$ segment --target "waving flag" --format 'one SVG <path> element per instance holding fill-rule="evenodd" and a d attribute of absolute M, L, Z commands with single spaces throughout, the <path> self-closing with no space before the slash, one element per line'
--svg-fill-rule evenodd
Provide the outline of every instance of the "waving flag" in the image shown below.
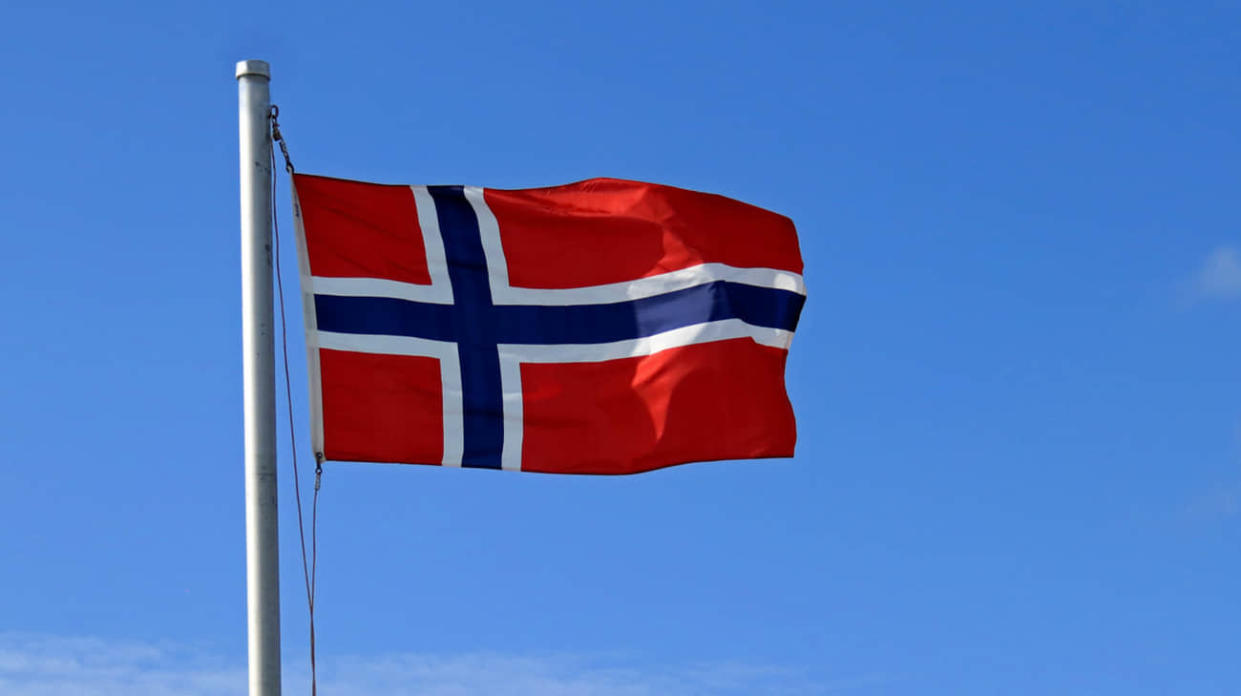
<path fill-rule="evenodd" d="M 792 456 L 796 435 L 783 377 L 787 350 L 805 298 L 800 254 L 793 223 L 783 216 L 723 197 L 639 182 L 599 178 L 549 189 L 503 190 L 456 186 L 390 186 L 299 174 L 295 176 L 311 387 L 312 435 L 316 451 L 326 459 L 413 463 L 565 473 L 617 474 L 637 472 L 690 461 Z"/>

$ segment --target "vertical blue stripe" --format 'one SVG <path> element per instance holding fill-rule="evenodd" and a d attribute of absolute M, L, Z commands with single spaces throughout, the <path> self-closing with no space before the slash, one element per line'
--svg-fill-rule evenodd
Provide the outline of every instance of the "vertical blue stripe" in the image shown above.
<path fill-rule="evenodd" d="M 495 324 L 491 316 L 493 307 L 486 262 L 477 217 L 461 186 L 434 186 L 427 189 L 435 202 L 437 216 L 444 243 L 450 279 L 455 300 L 451 314 L 452 331 L 458 343 L 463 393 L 463 466 L 501 469 L 503 429 L 502 386 Z"/>

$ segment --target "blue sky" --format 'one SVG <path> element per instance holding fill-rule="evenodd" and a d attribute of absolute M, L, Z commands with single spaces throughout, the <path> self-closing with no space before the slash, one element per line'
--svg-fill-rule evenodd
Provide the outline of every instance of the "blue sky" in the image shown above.
<path fill-rule="evenodd" d="M 692 465 L 628 478 L 575 478 L 355 464 L 328 465 L 322 502 L 319 630 L 322 676 L 334 693 L 627 695 L 664 694 L 1233 694 L 1241 692 L 1241 362 L 1241 256 L 1238 10 L 1232 3 L 367 3 L 216 3 L 9 3 L 0 26 L 1 127 L 0 222 L 6 321 L 0 361 L 0 692 L 22 696 L 242 693 L 245 659 L 235 61 L 257 57 L 273 63 L 273 93 L 299 169 L 387 182 L 527 187 L 612 175 L 722 193 L 790 215 L 799 226 L 810 296 L 790 358 L 788 379 L 801 433 L 796 459 Z M 305 688 L 306 634 L 290 470 L 280 479 L 286 690 Z M 292 348 L 299 444 L 306 445 L 304 368 L 296 313 Z"/>

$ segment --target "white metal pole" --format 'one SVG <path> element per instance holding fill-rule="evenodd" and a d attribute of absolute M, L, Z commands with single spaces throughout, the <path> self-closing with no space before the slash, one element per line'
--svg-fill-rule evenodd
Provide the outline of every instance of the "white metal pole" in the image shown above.
<path fill-rule="evenodd" d="M 277 476 L 275 450 L 275 407 L 272 260 L 271 140 L 269 122 L 269 97 L 270 66 L 262 60 L 245 60 L 236 64 L 239 95 L 241 254 L 245 444 L 245 470 L 249 684 L 249 696 L 278 696 L 281 692 L 279 574 L 278 557 Z"/>

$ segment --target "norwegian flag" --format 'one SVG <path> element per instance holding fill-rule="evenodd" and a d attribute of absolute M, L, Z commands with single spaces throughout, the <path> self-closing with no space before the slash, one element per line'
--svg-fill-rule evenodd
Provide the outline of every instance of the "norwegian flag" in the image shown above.
<path fill-rule="evenodd" d="M 801 258 L 793 222 L 781 215 L 719 196 L 641 182 L 600 178 L 548 189 L 504 190 L 456 186 L 393 186 L 298 174 L 294 177 L 311 389 L 312 435 L 315 452 L 325 459 L 429 464 L 560 473 L 623 474 L 694 461 L 792 456 L 797 434 L 783 379 L 787 351 L 805 298 Z"/>

